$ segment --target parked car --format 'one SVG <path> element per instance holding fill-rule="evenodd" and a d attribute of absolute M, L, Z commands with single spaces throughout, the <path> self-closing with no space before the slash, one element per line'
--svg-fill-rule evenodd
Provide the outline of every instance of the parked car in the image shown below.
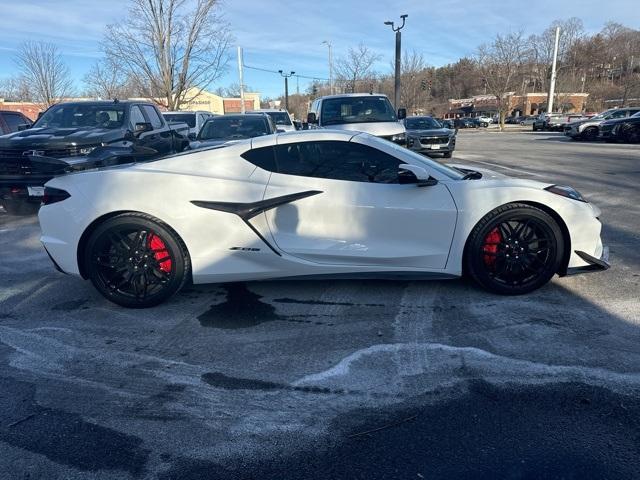
<path fill-rule="evenodd" d="M 188 135 L 190 140 L 195 140 L 206 120 L 214 116 L 211 112 L 205 111 L 170 111 L 161 113 L 168 123 L 183 122 L 189 126 L 189 131 Z"/>
<path fill-rule="evenodd" d="M 407 147 L 412 150 L 430 155 L 437 154 L 442 154 L 444 158 L 451 158 L 452 154 L 455 149 L 456 135 L 456 131 L 445 127 L 430 116 L 414 116 L 403 119 L 407 134 Z"/>
<path fill-rule="evenodd" d="M 4 135 L 26 129 L 34 123 L 30 119 L 20 112 L 0 110 L 0 135 Z"/>
<path fill-rule="evenodd" d="M 455 128 L 478 128 L 478 124 L 477 123 L 473 121 L 473 119 L 466 117 L 460 117 L 462 118 L 457 118 L 454 120 L 454 124 Z"/>
<path fill-rule="evenodd" d="M 568 115 L 561 113 L 544 113 L 539 115 L 533 123 L 532 126 L 533 131 L 562 131 L 562 126 L 566 121 Z"/>
<path fill-rule="evenodd" d="M 609 120 L 624 119 L 640 112 L 640 107 L 631 107 L 625 108 L 610 109 L 590 118 L 577 120 L 569 123 L 564 126 L 564 134 L 572 139 L 589 140 L 596 140 L 600 135 L 600 128 L 602 123 Z"/>
<path fill-rule="evenodd" d="M 0 202 L 8 212 L 17 214 L 32 211 L 38 206 L 44 193 L 44 184 L 55 175 L 70 171 L 147 160 L 182 151 L 187 144 L 188 125 L 184 123 L 168 125 L 155 105 L 146 102 L 128 101 L 85 101 L 58 104 L 51 107 L 28 129 L 0 137 Z"/>
<path fill-rule="evenodd" d="M 482 127 L 485 128 L 489 126 L 489 122 L 486 121 L 481 118 L 483 117 L 471 117 L 473 118 L 469 118 L 476 128 Z"/>
<path fill-rule="evenodd" d="M 607 120 L 600 124 L 600 138 L 607 141 L 631 143 L 640 143 L 640 112 L 639 112 L 627 118 L 620 118 Z"/>
<path fill-rule="evenodd" d="M 406 132 L 401 120 L 406 117 L 406 109 L 399 108 L 397 114 L 386 95 L 376 94 L 356 93 L 326 96 L 315 99 L 310 108 L 307 118 L 308 123 L 316 128 L 325 128 L 349 130 L 366 132 L 402 145 L 406 145 Z"/>
<path fill-rule="evenodd" d="M 536 116 L 524 116 L 520 117 L 516 117 L 515 120 L 518 124 L 524 126 L 533 125 L 538 117 Z"/>
<path fill-rule="evenodd" d="M 248 114 L 261 113 L 265 113 L 269 115 L 273 120 L 277 128 L 278 129 L 284 131 L 293 131 L 297 130 L 297 128 L 292 120 L 290 115 L 287 110 L 277 109 L 262 109 L 245 112 Z"/>
<path fill-rule="evenodd" d="M 437 121 L 441 124 L 443 128 L 446 128 L 454 130 L 455 128 L 454 121 L 450 119 L 437 119 Z"/>
<path fill-rule="evenodd" d="M 300 277 L 415 278 L 455 278 L 466 272 L 487 290 L 503 294 L 524 294 L 545 285 L 554 275 L 607 269 L 607 251 L 601 240 L 600 211 L 570 187 L 506 177 L 487 170 L 454 169 L 369 134 L 350 131 L 309 130 L 249 139 L 221 148 L 196 151 L 126 168 L 94 170 L 55 178 L 47 183 L 45 200 L 39 214 L 43 245 L 59 271 L 89 279 L 100 293 L 110 301 L 126 307 L 150 307 L 166 300 L 189 282 L 196 284 Z"/>
<path fill-rule="evenodd" d="M 492 123 L 493 123 L 493 118 L 488 116 L 479 116 L 477 117 L 476 117 L 481 124 L 481 126 L 487 126 Z M 486 124 L 487 125 L 482 125 L 482 124 Z"/>
<path fill-rule="evenodd" d="M 235 142 L 244 139 L 277 133 L 277 128 L 271 116 L 265 113 L 258 114 L 237 114 L 212 117 L 206 122 L 195 140 L 190 142 L 189 149 L 193 150 Z"/>

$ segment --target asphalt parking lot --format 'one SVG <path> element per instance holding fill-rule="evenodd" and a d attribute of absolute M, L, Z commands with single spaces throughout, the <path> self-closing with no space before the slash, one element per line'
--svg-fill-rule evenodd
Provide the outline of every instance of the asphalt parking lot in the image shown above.
<path fill-rule="evenodd" d="M 170 302 L 149 310 L 127 310 L 108 303 L 85 281 L 56 273 L 39 243 L 37 219 L 10 217 L 0 211 L 0 479 L 108 479 L 383 478 L 387 479 L 494 478 L 528 479 L 640 478 L 640 146 L 574 142 L 552 133 L 461 131 L 453 163 L 477 165 L 513 175 L 572 185 L 601 208 L 605 243 L 610 246 L 612 269 L 602 273 L 555 279 L 547 286 L 524 297 L 502 297 L 486 293 L 469 282 L 314 281 L 195 286 L 174 297 Z"/>

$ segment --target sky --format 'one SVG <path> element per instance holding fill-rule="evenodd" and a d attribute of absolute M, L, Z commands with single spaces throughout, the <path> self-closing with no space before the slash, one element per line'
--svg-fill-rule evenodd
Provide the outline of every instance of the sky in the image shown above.
<path fill-rule="evenodd" d="M 245 65 L 272 70 L 294 71 L 307 77 L 328 78 L 328 47 L 321 43 L 325 40 L 332 42 L 334 62 L 361 41 L 382 57 L 375 67 L 378 72 L 390 72 L 394 53 L 394 35 L 389 26 L 382 24 L 386 20 L 398 21 L 401 14 L 409 14 L 402 35 L 402 48 L 421 52 L 429 65 L 438 66 L 457 61 L 460 57 L 472 55 L 479 44 L 490 41 L 496 33 L 523 30 L 525 34 L 541 33 L 553 20 L 576 16 L 582 19 L 587 32 L 598 32 L 608 20 L 637 28 L 640 23 L 640 0 L 421 0 L 223 0 L 220 9 L 231 28 L 234 38 L 233 46 L 243 46 Z M 101 58 L 100 45 L 106 25 L 119 22 L 127 10 L 130 0 L 0 0 L 0 79 L 17 73 L 13 57 L 20 43 L 27 40 L 41 40 L 57 44 L 71 70 L 78 90 L 82 90 L 82 77 L 96 60 Z M 284 89 L 283 80 L 279 75 L 246 68 L 244 84 L 268 97 L 280 96 Z M 238 83 L 237 61 L 232 47 L 227 71 L 212 88 Z M 289 92 L 304 91 L 312 80 L 291 78 Z"/>

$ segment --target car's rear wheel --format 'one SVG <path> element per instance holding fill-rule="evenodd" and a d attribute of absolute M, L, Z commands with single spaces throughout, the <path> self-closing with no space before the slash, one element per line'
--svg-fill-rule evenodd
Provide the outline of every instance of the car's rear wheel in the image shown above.
<path fill-rule="evenodd" d="M 587 127 L 582 133 L 582 138 L 586 140 L 591 141 L 597 139 L 598 135 L 599 132 L 598 127 Z"/>
<path fill-rule="evenodd" d="M 489 213 L 476 225 L 469 238 L 465 254 L 465 268 L 482 287 L 499 294 L 516 295 L 530 292 L 547 283 L 559 269 L 564 251 L 563 235 L 556 221 L 547 213 L 537 208 L 523 204 L 508 204 Z"/>
<path fill-rule="evenodd" d="M 626 129 L 623 133 L 623 138 L 626 143 L 640 143 L 640 128 L 636 126 L 631 126 Z"/>
<path fill-rule="evenodd" d="M 89 237 L 84 254 L 85 265 L 88 276 L 99 292 L 109 300 L 119 305 L 131 308 L 143 308 L 153 306 L 163 302 L 183 287 L 190 275 L 190 260 L 186 247 L 178 235 L 165 224 L 147 215 L 131 213 L 111 217 L 97 227 Z"/>

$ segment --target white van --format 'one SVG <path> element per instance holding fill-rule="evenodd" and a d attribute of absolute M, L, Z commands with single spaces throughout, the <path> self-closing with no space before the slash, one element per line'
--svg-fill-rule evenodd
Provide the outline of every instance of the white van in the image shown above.
<path fill-rule="evenodd" d="M 245 112 L 248 114 L 261 113 L 265 113 L 269 115 L 273 120 L 278 130 L 287 131 L 295 131 L 296 129 L 287 110 L 279 109 L 259 109 Z"/>
<path fill-rule="evenodd" d="M 389 140 L 402 145 L 406 144 L 406 133 L 405 128 L 401 120 L 406 117 L 406 109 L 400 108 L 396 114 L 387 96 L 380 94 L 356 93 L 326 96 L 318 98 L 312 103 L 307 118 L 310 128 L 325 128 L 361 131 Z"/>

